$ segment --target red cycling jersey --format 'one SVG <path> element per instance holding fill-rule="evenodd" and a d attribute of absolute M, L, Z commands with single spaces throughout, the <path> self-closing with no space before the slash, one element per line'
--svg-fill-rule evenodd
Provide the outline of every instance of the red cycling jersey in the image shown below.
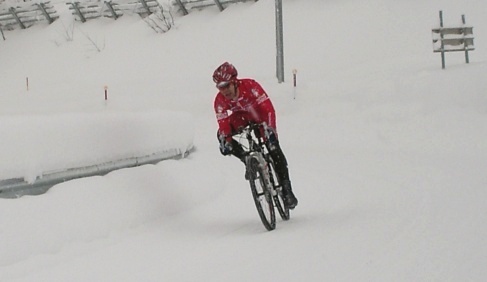
<path fill-rule="evenodd" d="M 216 96 L 214 103 L 214 109 L 216 114 L 216 118 L 219 126 L 219 134 L 223 135 L 230 139 L 232 133 L 242 127 L 245 127 L 249 122 L 260 123 L 264 122 L 269 126 L 276 130 L 276 126 L 275 111 L 272 103 L 265 91 L 258 82 L 252 79 L 237 79 L 236 84 L 238 88 L 238 95 L 237 100 L 233 100 L 227 99 L 219 92 Z"/>

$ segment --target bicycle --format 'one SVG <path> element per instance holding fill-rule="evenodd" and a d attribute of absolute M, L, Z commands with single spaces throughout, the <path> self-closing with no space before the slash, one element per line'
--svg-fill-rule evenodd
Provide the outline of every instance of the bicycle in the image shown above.
<path fill-rule="evenodd" d="M 253 197 L 258 213 L 263 224 L 268 231 L 275 230 L 276 224 L 275 208 L 277 208 L 282 220 L 290 220 L 290 211 L 284 204 L 282 192 L 282 186 L 278 175 L 276 174 L 274 162 L 261 135 L 261 131 L 262 125 L 256 124 L 250 124 L 232 136 L 242 147 L 246 153 L 245 163 L 246 167 L 246 178 L 249 181 Z"/>

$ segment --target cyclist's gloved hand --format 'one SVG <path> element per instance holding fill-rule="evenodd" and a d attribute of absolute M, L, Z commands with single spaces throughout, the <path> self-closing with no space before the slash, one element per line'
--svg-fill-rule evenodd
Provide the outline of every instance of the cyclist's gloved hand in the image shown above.
<path fill-rule="evenodd" d="M 225 136 L 221 135 L 220 137 L 219 135 L 220 145 L 220 152 L 224 155 L 228 155 L 232 153 L 233 147 L 231 142 L 227 141 L 227 139 Z"/>
<path fill-rule="evenodd" d="M 223 155 L 227 155 L 231 154 L 231 153 L 233 149 L 233 147 L 231 143 L 225 141 L 221 144 L 220 149 L 220 150 Z"/>
<path fill-rule="evenodd" d="M 278 140 L 277 137 L 277 135 L 275 131 L 272 127 L 264 125 L 266 139 L 269 143 L 271 145 L 276 145 Z"/>

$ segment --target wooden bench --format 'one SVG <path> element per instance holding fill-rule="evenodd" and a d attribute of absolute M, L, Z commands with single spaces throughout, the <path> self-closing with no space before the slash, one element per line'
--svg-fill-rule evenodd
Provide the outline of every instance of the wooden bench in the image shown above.
<path fill-rule="evenodd" d="M 441 52 L 464 51 L 471 51 L 475 49 L 474 46 L 473 27 L 455 27 L 453 28 L 443 28 L 433 29 L 432 31 L 435 36 L 433 36 L 433 42 L 435 45 L 434 52 Z"/>
<path fill-rule="evenodd" d="M 467 65 L 469 62 L 469 56 L 468 52 L 475 50 L 474 45 L 473 27 L 469 26 L 465 26 L 465 17 L 466 16 L 462 15 L 462 20 L 463 26 L 457 27 L 443 27 L 443 18 L 442 11 L 440 11 L 440 28 L 436 28 L 432 29 L 433 45 L 433 52 L 437 53 L 441 53 L 442 63 L 442 68 L 445 69 L 445 52 L 456 52 L 461 51 L 465 52 L 465 58 Z"/>

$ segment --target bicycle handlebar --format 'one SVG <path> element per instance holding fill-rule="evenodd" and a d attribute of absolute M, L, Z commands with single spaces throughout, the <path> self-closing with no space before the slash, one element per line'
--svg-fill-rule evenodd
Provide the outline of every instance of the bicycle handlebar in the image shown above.
<path fill-rule="evenodd" d="M 264 141 L 261 134 L 261 128 L 264 126 L 261 124 L 251 123 L 232 134 L 233 139 L 239 143 L 247 149 L 245 150 L 254 151 L 261 151 L 265 150 Z M 248 142 L 241 142 L 245 140 Z"/>
<path fill-rule="evenodd" d="M 263 126 L 262 124 L 254 123 L 249 123 L 248 125 L 244 127 L 233 133 L 232 132 L 232 136 L 233 136 L 241 134 L 245 134 L 247 135 L 252 132 L 257 130 L 258 131 Z"/>

